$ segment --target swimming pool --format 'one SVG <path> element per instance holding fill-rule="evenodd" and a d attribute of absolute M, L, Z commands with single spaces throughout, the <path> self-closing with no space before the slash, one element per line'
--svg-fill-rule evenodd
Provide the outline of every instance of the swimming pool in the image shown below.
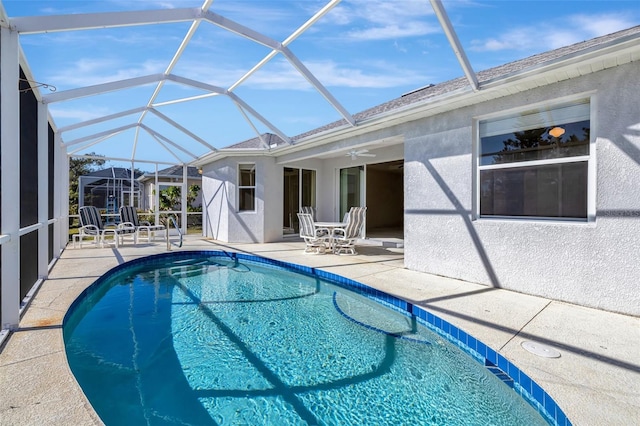
<path fill-rule="evenodd" d="M 507 361 L 486 346 L 419 308 L 357 283 L 325 272 L 253 256 L 220 252 L 184 252 L 153 256 L 124 264 L 107 273 L 77 299 L 64 320 L 64 336 L 68 362 L 82 389 L 105 424 L 183 424 L 206 425 L 237 424 L 460 424 L 528 424 L 569 424 L 561 411 L 543 391 L 541 400 L 536 398 L 539 387 L 509 363 L 501 370 L 497 367 Z M 530 404 L 520 395 L 531 398 Z"/>

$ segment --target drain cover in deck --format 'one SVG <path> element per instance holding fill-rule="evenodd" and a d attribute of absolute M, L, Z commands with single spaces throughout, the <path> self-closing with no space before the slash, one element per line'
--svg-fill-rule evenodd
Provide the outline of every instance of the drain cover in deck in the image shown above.
<path fill-rule="evenodd" d="M 561 356 L 560 352 L 554 348 L 548 345 L 543 344 L 538 342 L 530 341 L 524 341 L 520 344 L 524 349 L 534 354 L 542 357 L 551 358 L 557 358 Z"/>

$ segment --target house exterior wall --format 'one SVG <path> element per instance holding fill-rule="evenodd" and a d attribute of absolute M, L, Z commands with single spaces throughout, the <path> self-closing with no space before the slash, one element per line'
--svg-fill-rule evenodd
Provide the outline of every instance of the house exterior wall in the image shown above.
<path fill-rule="evenodd" d="M 636 85 L 640 78 L 640 67 L 633 63 L 573 79 L 411 123 L 405 134 L 405 262 L 406 268 L 570 302 L 640 316 L 640 294 L 637 290 L 637 281 L 640 276 L 640 253 L 637 248 L 640 237 L 640 107 Z M 595 90 L 591 106 L 592 113 L 591 132 L 596 141 L 597 184 L 596 191 L 596 221 L 591 223 L 571 223 L 556 221 L 499 220 L 473 219 L 474 173 L 472 150 L 474 139 L 473 117 L 552 100 Z"/>
<path fill-rule="evenodd" d="M 636 84 L 640 79 L 640 69 L 635 62 L 598 72 L 457 109 L 450 112 L 382 128 L 325 145 L 324 152 L 394 138 L 404 138 L 404 144 L 369 150 L 377 157 L 352 160 L 343 156 L 322 160 L 301 160 L 311 154 L 323 155 L 323 147 L 316 147 L 279 157 L 228 157 L 206 166 L 203 182 L 208 236 L 230 242 L 269 242 L 282 238 L 282 170 L 284 166 L 317 169 L 317 205 L 319 220 L 338 220 L 338 169 L 371 162 L 384 162 L 404 157 L 404 192 L 405 266 L 410 269 L 627 314 L 640 315 L 640 294 L 637 290 L 637 280 L 640 275 L 640 184 L 640 106 Z M 589 222 L 477 219 L 474 213 L 475 177 L 473 153 L 477 130 L 476 119 L 488 114 L 505 113 L 534 104 L 556 102 L 564 97 L 591 96 L 591 134 L 595 141 L 596 183 L 595 188 L 596 220 Z M 257 165 L 257 209 L 255 213 L 238 214 L 235 210 L 237 163 L 254 161 Z"/>
<path fill-rule="evenodd" d="M 203 206 L 203 236 L 222 241 L 229 242 L 228 225 L 231 214 L 236 210 L 232 207 L 236 197 L 230 195 L 237 179 L 237 164 L 229 158 L 203 167 L 202 184 Z"/>
<path fill-rule="evenodd" d="M 279 204 L 281 212 L 281 198 L 278 194 L 278 188 L 283 187 L 275 181 L 282 181 L 282 177 L 278 178 L 275 160 L 269 157 L 229 157 L 203 167 L 202 190 L 204 219 L 203 230 L 204 236 L 227 242 L 262 242 L 273 241 L 277 239 L 276 235 L 281 235 L 281 226 L 277 212 L 273 211 Z M 256 164 L 255 211 L 239 212 L 237 203 L 238 191 L 238 164 Z"/>
<path fill-rule="evenodd" d="M 282 239 L 283 185 L 283 166 L 276 164 L 275 158 L 271 157 L 262 157 L 259 164 L 261 169 L 256 182 L 260 186 L 260 191 L 257 190 L 257 197 L 262 199 L 262 204 L 264 211 L 264 221 L 256 222 L 256 233 L 263 237 L 258 242 L 272 242 Z"/>

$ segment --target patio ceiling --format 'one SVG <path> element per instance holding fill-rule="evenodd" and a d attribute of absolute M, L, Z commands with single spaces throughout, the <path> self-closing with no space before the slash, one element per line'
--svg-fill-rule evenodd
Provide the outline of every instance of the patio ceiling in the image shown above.
<path fill-rule="evenodd" d="M 142 10 L 110 10 L 86 13 L 49 14 L 11 17 L 6 15 L 7 6 L 0 4 L 0 20 L 18 33 L 22 47 L 22 67 L 33 86 L 46 84 L 35 91 L 37 97 L 49 106 L 49 113 L 69 155 L 81 155 L 94 151 L 116 161 L 155 162 L 161 164 L 188 164 L 223 147 L 257 137 L 263 150 L 271 150 L 272 142 L 263 135 L 270 132 L 290 145 L 299 139 L 293 137 L 313 129 L 291 126 L 297 115 L 307 117 L 331 110 L 332 121 L 343 120 L 350 128 L 359 126 L 353 116 L 364 108 L 356 99 L 366 92 L 339 91 L 340 86 L 327 84 L 305 63 L 310 62 L 307 44 L 295 44 L 302 38 L 310 39 L 323 30 L 322 21 L 332 15 L 335 21 L 340 0 L 312 4 L 318 8 L 310 11 L 310 2 L 296 11 L 300 24 L 294 28 L 253 28 L 227 16 L 224 11 L 244 20 L 242 10 L 249 2 L 236 3 L 229 0 L 208 0 L 194 6 L 195 0 L 182 0 L 177 8 L 153 8 Z M 110 61 L 86 63 L 80 58 L 71 64 L 58 57 L 47 58 L 47 67 L 30 68 L 30 52 L 43 53 L 34 47 L 51 43 L 73 53 L 75 45 L 63 34 L 97 34 L 119 40 L 123 50 L 128 48 L 132 38 L 149 40 L 149 45 L 161 43 L 163 48 L 137 52 L 139 68 L 135 71 L 110 67 Z M 412 4 L 440 29 L 431 31 L 436 37 L 446 36 L 452 63 L 457 63 L 457 71 L 448 78 L 464 75 L 470 91 L 479 90 L 477 77 L 440 0 L 418 0 Z M 275 89 L 269 98 L 256 94 L 256 80 L 277 87 L 283 72 L 295 73 L 305 87 L 281 88 L 297 94 L 293 105 L 282 105 L 281 97 Z M 55 80 L 55 87 L 47 78 L 53 69 L 74 67 L 79 76 L 71 81 Z M 224 62 L 233 63 L 233 50 L 249 52 L 253 62 L 224 67 Z M 118 56 L 119 52 L 102 52 L 101 37 L 95 39 L 96 56 Z M 426 69 L 441 65 L 421 63 L 416 57 L 417 67 Z M 186 112 L 185 105 L 198 106 L 198 113 Z M 124 30 L 138 29 L 134 37 Z M 230 128 L 237 131 L 230 140 L 228 134 Z M 323 43 L 322 48 L 330 52 L 332 47 Z M 354 0 L 343 0 L 358 6 Z M 384 101 L 401 95 L 397 93 Z M 332 41 L 340 46 L 340 39 Z M 108 102 L 110 108 L 101 107 Z"/>

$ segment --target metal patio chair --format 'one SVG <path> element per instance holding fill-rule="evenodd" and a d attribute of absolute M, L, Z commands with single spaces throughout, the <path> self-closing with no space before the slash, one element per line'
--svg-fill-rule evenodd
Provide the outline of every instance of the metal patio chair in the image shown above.
<path fill-rule="evenodd" d="M 329 241 L 330 235 L 328 229 L 324 228 L 317 228 L 314 224 L 312 215 L 307 213 L 298 213 L 300 232 L 300 237 L 303 238 L 306 244 L 305 253 L 310 253 L 323 254 L 326 252 L 327 244 Z"/>
<path fill-rule="evenodd" d="M 356 254 L 355 245 L 356 241 L 363 236 L 367 207 L 352 207 L 348 213 L 347 222 L 344 228 L 334 228 L 331 236 L 334 255 L 343 253 Z"/>
<path fill-rule="evenodd" d="M 136 208 L 132 206 L 122 206 L 119 211 L 121 223 L 121 225 L 126 225 L 135 229 L 137 234 L 137 240 L 146 239 L 147 242 L 151 242 L 155 237 L 155 232 L 159 231 L 163 231 L 166 229 L 164 225 L 153 225 L 148 221 L 143 221 L 139 220 Z"/>
<path fill-rule="evenodd" d="M 84 206 L 79 209 L 80 222 L 81 226 L 79 233 L 74 238 L 74 248 L 78 239 L 81 247 L 85 237 L 93 238 L 95 245 L 103 247 L 106 241 L 106 236 L 112 235 L 116 247 L 119 247 L 119 244 L 124 243 L 125 237 L 131 237 L 134 244 L 137 243 L 136 229 L 133 227 L 121 224 L 116 227 L 105 227 L 100 213 L 96 207 L 92 206 Z"/>

